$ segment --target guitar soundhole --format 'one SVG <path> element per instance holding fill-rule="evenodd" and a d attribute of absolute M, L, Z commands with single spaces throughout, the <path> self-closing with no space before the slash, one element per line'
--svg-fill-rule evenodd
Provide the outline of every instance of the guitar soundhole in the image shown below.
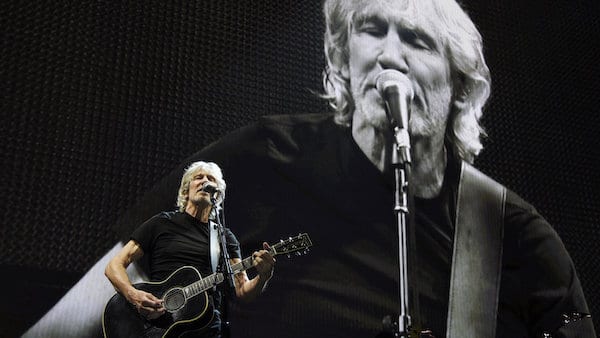
<path fill-rule="evenodd" d="M 175 289 L 171 289 L 166 292 L 163 297 L 163 304 L 165 308 L 168 312 L 174 312 L 182 308 L 186 304 L 186 299 L 182 289 L 179 288 Z"/>

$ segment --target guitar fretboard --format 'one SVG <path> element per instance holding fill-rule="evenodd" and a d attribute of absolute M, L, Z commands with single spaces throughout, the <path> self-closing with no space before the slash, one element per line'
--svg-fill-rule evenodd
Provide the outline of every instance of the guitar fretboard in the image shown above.
<path fill-rule="evenodd" d="M 186 298 L 190 298 L 210 289 L 223 281 L 224 277 L 222 273 L 216 273 L 204 278 L 199 280 L 191 284 L 184 288 L 183 288 Z"/>
<path fill-rule="evenodd" d="M 224 281 L 224 277 L 223 273 L 215 273 L 191 284 L 184 288 L 184 292 L 187 299 L 188 298 L 193 297 L 201 293 L 210 289 L 220 283 Z M 252 256 L 250 256 L 241 261 L 231 266 L 232 271 L 234 275 L 240 272 L 247 270 L 253 266 L 253 260 Z"/>
<path fill-rule="evenodd" d="M 253 260 L 252 256 L 246 258 L 240 262 L 237 263 L 232 265 L 231 267 L 233 274 L 237 274 L 238 273 L 246 270 L 252 267 L 253 265 Z"/>
<path fill-rule="evenodd" d="M 220 283 L 224 281 L 224 274 L 219 272 L 206 277 L 183 288 L 186 298 L 190 298 L 210 289 Z M 290 243 L 284 241 L 272 245 L 269 251 L 272 256 L 280 255 L 280 254 L 288 252 L 295 252 L 306 248 L 312 245 L 312 243 L 306 234 L 302 234 L 297 237 L 302 239 L 302 245 L 291 246 L 292 249 L 288 248 L 282 252 L 280 252 L 279 248 L 285 248 L 285 245 Z M 253 267 L 253 257 L 251 256 L 231 266 L 231 270 L 234 275 Z"/>

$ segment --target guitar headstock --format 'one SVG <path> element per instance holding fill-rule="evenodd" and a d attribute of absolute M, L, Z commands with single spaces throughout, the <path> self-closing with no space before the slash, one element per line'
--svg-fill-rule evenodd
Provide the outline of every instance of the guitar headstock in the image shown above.
<path fill-rule="evenodd" d="M 308 253 L 308 248 L 313 245 L 307 233 L 302 233 L 294 237 L 290 237 L 284 241 L 283 239 L 276 243 L 271 246 L 271 251 L 272 255 L 279 255 L 284 254 L 288 255 L 288 258 L 291 254 L 300 255 Z"/>

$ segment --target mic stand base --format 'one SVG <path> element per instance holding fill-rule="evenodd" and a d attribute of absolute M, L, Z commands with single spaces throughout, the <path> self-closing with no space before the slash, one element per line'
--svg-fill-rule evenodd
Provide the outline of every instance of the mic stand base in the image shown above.
<path fill-rule="evenodd" d="M 390 333 L 392 338 L 409 338 L 411 337 L 410 332 L 401 330 L 399 330 L 398 322 L 402 320 L 401 318 L 397 316 L 387 315 L 383 318 L 382 322 L 383 326 L 385 332 Z M 397 320 L 393 320 L 394 316 Z"/>
<path fill-rule="evenodd" d="M 413 337 L 418 338 L 436 338 L 431 330 L 415 328 L 411 328 L 411 332 L 401 332 L 398 329 L 398 320 L 401 319 L 397 316 L 388 315 L 383 318 L 382 323 L 384 331 L 390 335 L 385 337 L 402 338 L 409 338 Z M 395 321 L 392 319 L 394 318 L 398 319 Z"/>

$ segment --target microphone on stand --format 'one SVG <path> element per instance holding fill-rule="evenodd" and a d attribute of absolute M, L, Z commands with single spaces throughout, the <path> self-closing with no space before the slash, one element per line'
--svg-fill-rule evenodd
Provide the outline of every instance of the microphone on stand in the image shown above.
<path fill-rule="evenodd" d="M 386 114 L 394 133 L 394 144 L 392 148 L 391 158 L 395 179 L 394 199 L 395 198 L 394 212 L 397 218 L 398 234 L 398 293 L 399 313 L 395 322 L 390 315 L 383 318 L 384 328 L 393 332 L 394 337 L 405 338 L 410 337 L 411 322 L 410 307 L 409 297 L 408 257 L 409 253 L 409 233 L 412 229 L 408 223 L 410 223 L 409 200 L 410 162 L 410 138 L 408 133 L 410 112 L 409 107 L 414 95 L 411 82 L 406 75 L 396 70 L 384 70 L 376 76 L 376 88 L 385 102 L 385 108 Z"/>
<path fill-rule="evenodd" d="M 219 211 L 223 208 L 217 204 L 218 200 L 223 198 L 222 193 L 224 192 L 213 182 L 207 181 L 202 184 L 201 190 L 208 193 L 211 197 L 210 197 L 213 208 L 211 211 L 211 215 L 213 223 L 209 223 L 210 227 L 209 233 L 211 237 L 216 235 L 216 241 L 209 240 L 213 243 L 218 242 L 220 246 L 220 259 L 222 272 L 227 282 L 226 282 L 229 287 L 228 292 L 234 292 L 231 290 L 235 290 L 234 276 L 230 262 L 229 254 L 227 250 L 227 242 L 224 232 L 225 225 L 224 224 L 224 218 L 219 217 Z"/>
<path fill-rule="evenodd" d="M 210 182 L 206 182 L 204 183 L 203 184 L 201 190 L 208 193 L 212 195 L 220 191 L 217 186 L 213 184 Z"/>
<path fill-rule="evenodd" d="M 203 183 L 201 190 L 208 193 L 211 197 L 211 199 L 213 202 L 213 204 L 217 204 L 216 203 L 220 197 L 221 191 L 214 183 L 208 181 Z"/>
<path fill-rule="evenodd" d="M 399 71 L 389 69 L 391 70 L 385 70 L 378 74 L 376 78 L 376 87 L 386 104 L 386 113 L 389 120 L 393 127 L 397 127 L 403 129 L 408 127 L 408 122 L 410 113 L 409 108 L 409 104 L 412 100 L 414 95 L 412 88 L 412 85 L 408 77 Z"/>
<path fill-rule="evenodd" d="M 387 69 L 378 74 L 375 80 L 375 85 L 379 93 L 385 102 L 386 107 L 385 111 L 394 131 L 394 137 L 398 151 L 393 153 L 392 163 L 395 165 L 410 163 L 410 138 L 408 134 L 408 120 L 410 116 L 410 103 L 413 98 L 412 84 L 406 75 L 396 70 L 391 69 Z"/>

